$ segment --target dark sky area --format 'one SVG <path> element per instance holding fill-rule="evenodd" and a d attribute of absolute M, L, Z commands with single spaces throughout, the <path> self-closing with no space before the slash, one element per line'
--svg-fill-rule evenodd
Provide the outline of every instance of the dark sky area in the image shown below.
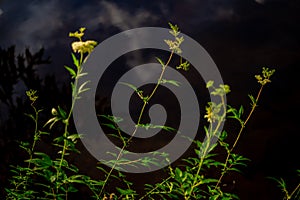
<path fill-rule="evenodd" d="M 247 93 L 255 94 L 260 89 L 253 75 L 260 73 L 262 67 L 268 67 L 276 69 L 272 83 L 265 88 L 259 106 L 240 141 L 236 150 L 252 160 L 238 184 L 241 199 L 280 199 L 277 193 L 272 191 L 279 190 L 274 183 L 266 179 L 267 176 L 279 176 L 286 177 L 292 185 L 296 183 L 296 169 L 300 169 L 299 142 L 299 123 L 300 101 L 299 78 L 300 56 L 300 0 L 188 0 L 182 1 L 176 0 L 150 1 L 144 0 L 118 1 L 89 0 L 85 1 L 75 0 L 24 0 L 20 1 L 10 0 L 1 0 L 0 5 L 0 47 L 4 49 L 15 44 L 17 53 L 23 53 L 27 46 L 33 53 L 44 46 L 46 56 L 50 56 L 52 63 L 38 68 L 38 72 L 42 77 L 49 74 L 54 74 L 58 84 L 66 82 L 70 78 L 62 65 L 71 65 L 70 45 L 73 40 L 67 35 L 83 26 L 87 28 L 86 38 L 100 42 L 117 33 L 129 29 L 148 26 L 167 27 L 169 21 L 179 26 L 182 32 L 193 38 L 205 48 L 217 65 L 225 82 L 231 86 L 232 93 L 228 97 L 228 102 L 236 106 L 249 103 Z M 24 96 L 24 88 L 16 86 L 15 95 Z M 0 117 L 4 115 L 4 108 L 0 101 Z M 134 59 L 143 59 L 138 56 L 132 58 L 134 63 Z"/>

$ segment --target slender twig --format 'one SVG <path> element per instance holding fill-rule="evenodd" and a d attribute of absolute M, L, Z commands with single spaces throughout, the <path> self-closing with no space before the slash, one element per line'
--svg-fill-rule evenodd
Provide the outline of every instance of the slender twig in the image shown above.
<path fill-rule="evenodd" d="M 31 104 L 31 106 L 34 110 L 35 116 L 34 120 L 35 124 L 34 137 L 32 146 L 29 153 L 30 154 L 30 158 L 29 160 L 31 161 L 33 157 L 34 147 L 35 149 L 36 143 L 36 138 L 38 134 L 38 115 L 39 111 L 36 109 L 34 105 L 35 101 L 34 100 Z M 28 163 L 28 168 L 30 168 L 31 164 L 31 162 Z"/>
<path fill-rule="evenodd" d="M 289 196 L 290 198 L 290 200 L 299 188 L 300 190 L 300 183 L 299 183 Z"/>
<path fill-rule="evenodd" d="M 63 137 L 64 137 L 64 141 L 63 148 L 61 154 L 60 160 L 59 161 L 59 165 L 57 169 L 56 180 L 59 180 L 59 172 L 62 167 L 63 162 L 67 149 L 67 139 L 68 133 L 69 121 L 71 117 L 75 104 L 76 101 L 78 97 L 78 92 L 77 88 L 79 79 L 80 78 L 79 74 L 80 75 L 82 71 L 81 65 L 82 67 L 83 58 L 83 54 L 81 51 L 80 56 L 80 60 L 79 65 L 80 67 L 77 67 L 77 74 L 74 81 L 74 85 L 72 93 L 72 100 L 71 107 L 69 111 L 66 119 L 64 119 L 64 125 L 65 123 Z M 58 193 L 58 188 L 60 187 L 57 187 L 56 190 Z"/>
<path fill-rule="evenodd" d="M 138 199 L 141 200 L 148 196 L 148 195 L 153 193 L 153 191 L 155 191 L 159 186 L 165 184 L 163 183 L 170 181 L 168 180 L 172 178 L 172 176 L 167 177 L 164 181 L 163 181 L 151 190 L 145 194 L 145 195 Z"/>
<path fill-rule="evenodd" d="M 252 108 L 248 115 L 246 119 L 242 124 L 237 137 L 236 138 L 234 143 L 230 150 L 228 151 L 227 155 L 221 175 L 218 180 L 217 185 L 216 183 L 215 188 L 217 188 L 221 182 L 226 172 L 226 170 L 229 159 L 230 156 L 237 144 L 243 131 L 245 127 L 245 126 L 249 120 L 252 115 L 254 111 L 257 106 L 257 101 L 258 103 L 259 98 L 261 95 L 262 90 L 264 85 L 261 85 L 260 89 L 255 100 L 255 102 L 253 102 Z"/>
<path fill-rule="evenodd" d="M 219 120 L 217 125 L 215 129 L 213 130 L 212 124 L 214 124 L 211 121 L 210 126 L 209 134 L 207 134 L 207 141 L 206 145 L 204 149 L 203 155 L 201 155 L 200 161 L 198 165 L 198 167 L 193 183 L 191 187 L 191 189 L 186 199 L 189 199 L 195 187 L 196 187 L 200 184 L 197 184 L 199 174 L 202 168 L 205 157 L 208 151 L 210 146 L 211 138 L 215 136 L 217 133 L 222 123 L 226 116 L 226 108 L 225 101 L 223 96 L 221 96 L 221 102 L 223 107 L 223 111 L 224 111 L 220 119 Z"/>
<path fill-rule="evenodd" d="M 125 149 L 134 137 L 137 131 L 141 121 L 146 106 L 157 90 L 159 85 L 161 84 L 161 81 L 165 72 L 166 67 L 168 66 L 173 56 L 174 52 L 173 50 L 170 54 L 170 55 L 166 64 L 162 66 L 162 71 L 158 79 L 157 83 L 149 96 L 144 101 L 143 105 L 141 109 L 137 123 L 133 132 L 130 137 L 127 141 L 127 143 L 124 143 L 113 165 L 107 175 L 103 185 L 98 196 L 101 197 L 107 182 L 116 166 L 118 161 L 121 157 Z"/>

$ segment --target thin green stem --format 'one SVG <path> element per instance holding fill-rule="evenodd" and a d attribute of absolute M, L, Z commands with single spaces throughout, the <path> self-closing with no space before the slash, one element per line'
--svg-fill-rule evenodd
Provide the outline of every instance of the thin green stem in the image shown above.
<path fill-rule="evenodd" d="M 244 129 L 249 120 L 252 115 L 254 111 L 257 106 L 257 103 L 261 94 L 264 85 L 261 85 L 260 89 L 256 97 L 255 102 L 253 102 L 252 108 L 248 115 L 246 119 L 241 126 L 240 130 L 239 131 L 238 135 L 235 140 L 233 145 L 229 151 L 228 151 L 224 166 L 224 167 L 216 185 L 215 184 L 215 188 L 217 188 L 221 182 L 226 172 L 227 168 L 227 166 L 229 159 L 230 156 L 237 144 Z"/>
<path fill-rule="evenodd" d="M 223 111 L 224 111 L 221 117 L 218 121 L 218 123 L 215 129 L 214 130 L 213 134 L 211 135 L 214 136 L 218 133 L 220 127 L 226 116 L 226 108 L 224 96 L 221 96 L 221 103 L 223 107 Z M 211 124 L 211 129 L 213 128 Z"/>
<path fill-rule="evenodd" d="M 79 75 L 81 74 L 82 68 L 81 68 L 83 60 L 83 53 L 80 53 L 80 59 L 79 66 L 81 66 L 77 68 L 77 74 L 74 81 L 74 85 L 72 93 L 72 100 L 71 107 L 68 113 L 67 118 L 63 121 L 65 125 L 64 127 L 64 131 L 63 135 L 64 139 L 63 149 L 62 150 L 60 159 L 59 164 L 59 166 L 57 170 L 56 179 L 57 181 L 59 178 L 59 171 L 61 170 L 63 161 L 68 147 L 67 146 L 68 129 L 69 125 L 69 121 L 71 117 L 75 104 L 76 101 L 78 97 L 78 90 L 77 92 L 78 81 L 80 77 Z M 58 193 L 58 188 L 60 187 L 57 187 L 56 190 Z"/>
<path fill-rule="evenodd" d="M 130 141 L 133 137 L 136 132 L 138 125 L 140 125 L 141 119 L 142 117 L 147 104 L 150 99 L 146 100 L 148 101 L 144 101 L 142 108 L 140 112 L 139 117 L 137 123 L 137 125 L 134 131 L 134 132 L 130 138 L 129 137 L 128 144 Z M 125 145 L 127 145 L 126 143 Z"/>
<path fill-rule="evenodd" d="M 159 78 L 157 83 L 155 87 L 152 92 L 148 98 L 148 100 L 150 100 L 156 91 L 161 82 L 162 78 L 166 68 L 169 64 L 173 56 L 174 52 L 175 51 L 172 51 L 167 62 L 163 67 L 162 65 L 162 71 Z"/>
<path fill-rule="evenodd" d="M 37 139 L 36 139 L 38 136 L 38 113 L 39 113 L 35 107 L 34 104 L 35 101 L 34 100 L 31 104 L 31 106 L 34 110 L 35 116 L 34 120 L 35 124 L 34 137 L 32 146 L 29 153 L 30 155 L 30 159 L 28 160 L 32 160 L 33 156 L 33 152 L 35 148 Z M 31 164 L 31 162 L 28 163 L 28 168 L 30 168 Z"/>
<path fill-rule="evenodd" d="M 172 51 L 168 59 L 167 63 L 163 66 L 162 67 L 162 71 L 158 79 L 157 83 L 149 96 L 144 102 L 140 112 L 138 120 L 134 130 L 130 137 L 127 141 L 127 143 L 124 143 L 113 165 L 107 175 L 103 185 L 98 196 L 99 196 L 100 198 L 103 193 L 105 187 L 112 173 L 116 166 L 118 161 L 121 157 L 124 151 L 127 146 L 131 141 L 135 135 L 137 131 L 141 121 L 146 106 L 157 90 L 159 85 L 161 84 L 161 81 L 164 74 L 166 68 L 169 64 L 173 56 L 174 52 Z"/>
<path fill-rule="evenodd" d="M 289 196 L 291 198 L 289 198 L 290 200 L 299 188 L 300 190 L 300 183 L 299 183 Z"/>
<path fill-rule="evenodd" d="M 153 191 L 155 191 L 159 186 L 165 184 L 163 183 L 170 181 L 168 180 L 172 178 L 172 176 L 170 176 L 167 178 L 162 182 L 155 187 L 151 190 L 145 194 L 145 195 L 138 199 L 141 200 L 147 197 L 148 195 L 153 193 Z"/>
<path fill-rule="evenodd" d="M 198 166 L 198 167 L 193 183 L 191 187 L 191 189 L 186 199 L 189 199 L 193 191 L 196 186 L 196 182 L 197 184 L 199 174 L 202 168 L 205 157 L 206 156 L 201 156 L 199 165 Z M 204 151 L 204 155 L 206 155 L 209 145 L 210 145 L 210 140 L 205 147 Z M 209 140 L 211 139 L 209 138 L 208 138 Z"/>
<path fill-rule="evenodd" d="M 38 134 L 38 115 L 39 111 L 36 109 L 34 105 L 35 101 L 34 99 L 30 105 L 31 105 L 31 106 L 34 110 L 35 115 L 34 118 L 35 127 L 34 134 L 33 142 L 31 147 L 29 151 L 28 149 L 29 156 L 29 160 L 27 168 L 30 170 L 31 165 L 31 161 L 33 157 L 33 153 L 36 145 L 37 138 L 39 137 Z M 29 178 L 28 172 L 28 170 L 25 177 L 24 177 L 25 179 L 23 184 L 23 182 L 18 185 L 16 185 L 16 189 L 18 189 L 19 186 L 22 185 L 26 187 L 27 187 L 28 180 Z"/>
<path fill-rule="evenodd" d="M 221 101 L 223 108 L 223 113 L 221 117 L 218 121 L 218 123 L 215 129 L 213 129 L 212 124 L 211 122 L 210 127 L 210 129 L 208 135 L 207 133 L 206 145 L 204 149 L 203 153 L 201 156 L 200 161 L 198 165 L 198 167 L 193 183 L 191 187 L 191 189 L 186 199 L 189 199 L 192 194 L 193 190 L 200 184 L 196 183 L 198 182 L 198 177 L 202 168 L 204 160 L 205 160 L 206 155 L 208 152 L 211 142 L 212 137 L 214 137 L 217 133 L 222 123 L 226 116 L 226 109 L 225 100 L 223 96 L 221 96 Z"/>

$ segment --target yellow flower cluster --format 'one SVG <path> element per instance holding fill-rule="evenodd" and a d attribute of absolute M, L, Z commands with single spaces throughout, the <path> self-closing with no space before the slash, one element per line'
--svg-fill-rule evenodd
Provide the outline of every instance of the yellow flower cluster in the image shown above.
<path fill-rule="evenodd" d="M 262 73 L 262 77 L 261 75 L 255 75 L 256 80 L 257 78 L 258 83 L 261 83 L 259 84 L 264 85 L 270 82 L 271 82 L 270 77 L 274 74 L 275 70 L 273 70 L 275 69 L 271 70 L 268 68 L 263 67 Z"/>
<path fill-rule="evenodd" d="M 97 42 L 92 40 L 88 40 L 86 41 L 81 41 L 73 42 L 72 44 L 72 48 L 75 53 L 91 53 L 94 48 L 97 44 Z"/>
<path fill-rule="evenodd" d="M 207 107 L 206 108 L 206 112 L 207 114 L 203 117 L 208 119 L 206 120 L 211 123 L 214 122 L 214 114 L 213 114 L 211 106 Z"/>
<path fill-rule="evenodd" d="M 167 45 L 168 45 L 170 50 L 176 52 L 174 53 L 180 54 L 182 53 L 182 49 L 181 51 L 180 46 L 184 40 L 184 38 L 182 37 L 178 37 L 179 33 L 180 33 L 179 29 L 177 25 L 172 25 L 170 22 L 169 25 L 171 29 L 171 31 L 169 31 L 174 37 L 176 39 L 172 40 L 164 40 Z"/>
<path fill-rule="evenodd" d="M 94 48 L 97 44 L 97 42 L 92 40 L 82 41 L 82 37 L 84 36 L 84 32 L 86 28 L 83 27 L 79 29 L 79 32 L 77 31 L 73 33 L 69 33 L 69 37 L 74 37 L 79 39 L 80 40 L 72 43 L 72 48 L 75 53 L 91 53 Z"/>
<path fill-rule="evenodd" d="M 35 90 L 29 89 L 31 90 L 26 91 L 26 94 L 29 98 L 31 102 L 35 102 L 38 98 L 37 94 L 36 96 L 37 91 Z"/>
<path fill-rule="evenodd" d="M 84 31 L 87 29 L 85 27 L 81 27 L 79 30 L 79 32 L 77 31 L 73 33 L 71 33 L 73 32 L 69 33 L 69 37 L 75 37 L 79 39 L 81 42 L 81 39 L 84 35 Z"/>

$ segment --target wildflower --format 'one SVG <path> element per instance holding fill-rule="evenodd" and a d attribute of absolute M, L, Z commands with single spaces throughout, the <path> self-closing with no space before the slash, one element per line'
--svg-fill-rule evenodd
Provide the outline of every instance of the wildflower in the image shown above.
<path fill-rule="evenodd" d="M 212 108 L 213 107 L 210 106 L 206 107 L 206 112 L 207 114 L 203 117 L 206 118 L 208 119 L 206 120 L 210 123 L 212 123 L 214 121 L 213 116 Z"/>
<path fill-rule="evenodd" d="M 35 102 L 38 97 L 36 94 L 38 92 L 35 90 L 29 89 L 31 90 L 26 91 L 26 95 L 29 97 L 30 101 Z"/>
<path fill-rule="evenodd" d="M 85 27 L 81 27 L 79 30 L 79 32 L 77 31 L 73 33 L 71 32 L 69 33 L 69 37 L 73 37 L 78 38 L 81 42 L 81 38 L 84 36 L 84 32 L 86 28 Z"/>
<path fill-rule="evenodd" d="M 206 108 L 206 115 L 203 117 L 208 119 L 206 120 L 210 123 L 212 123 L 216 121 L 216 120 L 220 120 L 221 114 L 221 109 L 223 104 L 222 103 L 218 104 L 217 104 L 213 102 L 209 102 L 207 107 Z"/>
<path fill-rule="evenodd" d="M 179 29 L 177 25 L 172 25 L 170 22 L 169 25 L 171 29 L 171 31 L 169 31 L 174 37 L 175 40 L 164 40 L 167 45 L 168 45 L 170 50 L 176 52 L 174 53 L 181 54 L 182 52 L 182 50 L 180 48 L 181 43 L 185 40 L 184 39 L 183 37 L 178 37 L 179 33 L 180 33 Z"/>
<path fill-rule="evenodd" d="M 184 41 L 183 37 L 176 37 L 174 41 L 170 40 L 164 40 L 167 45 L 168 45 L 170 50 L 174 51 L 175 53 L 180 54 L 182 53 L 182 50 L 180 48 L 181 43 Z"/>
<path fill-rule="evenodd" d="M 186 62 L 181 62 L 179 66 L 176 66 L 176 69 L 183 69 L 184 71 L 188 71 L 190 64 L 188 61 L 184 61 Z"/>
<path fill-rule="evenodd" d="M 261 83 L 259 84 L 264 85 L 270 82 L 271 82 L 270 77 L 274 74 L 275 70 L 271 70 L 268 68 L 263 67 L 262 73 L 262 77 L 261 75 L 255 75 L 256 80 L 257 78 L 258 83 Z"/>
<path fill-rule="evenodd" d="M 58 114 L 58 113 L 56 109 L 54 108 L 52 108 L 51 112 L 53 116 L 59 115 Z"/>
<path fill-rule="evenodd" d="M 81 41 L 73 42 L 72 44 L 72 48 L 75 53 L 91 53 L 91 52 L 97 44 L 97 42 L 92 40 L 88 40 L 86 41 Z"/>
<path fill-rule="evenodd" d="M 82 41 L 82 37 L 84 36 L 84 32 L 86 29 L 85 27 L 81 27 L 79 30 L 79 32 L 77 31 L 73 33 L 71 32 L 69 33 L 69 37 L 73 37 L 78 38 L 79 41 L 73 42 L 72 44 L 72 48 L 75 53 L 91 53 L 91 52 L 97 44 L 97 42 L 92 40 Z"/>

